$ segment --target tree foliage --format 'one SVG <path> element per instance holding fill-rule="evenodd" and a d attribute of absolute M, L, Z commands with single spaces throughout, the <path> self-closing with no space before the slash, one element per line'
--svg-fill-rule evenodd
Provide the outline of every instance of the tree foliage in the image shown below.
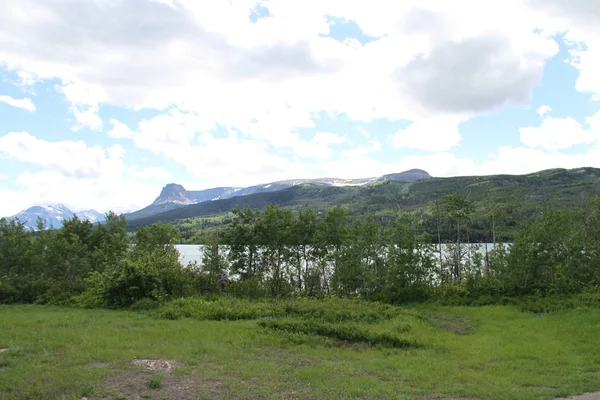
<path fill-rule="evenodd" d="M 17 221 L 0 220 L 0 303 L 37 302 L 53 304 L 71 304 L 88 307 L 127 307 L 196 294 L 221 294 L 245 297 L 337 296 L 357 297 L 394 303 L 404 303 L 433 299 L 453 303 L 494 302 L 510 296 L 566 295 L 599 290 L 600 280 L 600 198 L 583 199 L 568 209 L 549 204 L 541 205 L 533 216 L 512 227 L 514 240 L 508 244 L 501 241 L 518 212 L 518 204 L 500 202 L 491 206 L 485 216 L 494 242 L 487 245 L 472 242 L 470 231 L 482 221 L 473 214 L 473 203 L 461 195 L 442 196 L 434 209 L 436 222 L 450 233 L 444 243 L 427 228 L 426 209 L 421 213 L 403 214 L 398 212 L 393 221 L 381 221 L 374 216 L 352 217 L 342 205 L 318 213 L 306 205 L 295 211 L 271 204 L 262 209 L 238 208 L 233 210 L 231 222 L 203 246 L 204 259 L 201 265 L 181 266 L 175 245 L 182 237 L 172 225 L 160 223 L 142 227 L 129 238 L 124 217 L 109 213 L 105 223 L 95 225 L 74 216 L 59 230 L 42 230 L 30 233 Z"/>

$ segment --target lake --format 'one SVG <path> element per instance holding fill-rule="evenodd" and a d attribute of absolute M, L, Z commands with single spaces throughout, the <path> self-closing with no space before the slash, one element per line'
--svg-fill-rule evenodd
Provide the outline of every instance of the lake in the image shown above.
<path fill-rule="evenodd" d="M 186 266 L 189 262 L 197 262 L 200 266 L 202 263 L 202 253 L 203 245 L 191 244 L 178 244 L 174 247 L 179 251 L 180 255 L 179 259 L 182 265 Z M 477 245 L 481 247 L 476 251 L 483 254 L 485 253 L 485 248 L 486 246 L 489 252 L 493 247 L 493 243 L 482 243 L 480 244 L 473 244 L 473 246 Z M 442 244 L 443 252 L 446 257 L 449 253 L 444 249 L 447 249 L 447 245 Z M 226 247 L 224 246 L 222 251 L 226 252 Z M 509 244 L 504 243 L 504 245 L 506 248 Z M 463 244 L 466 246 L 469 244 Z"/>

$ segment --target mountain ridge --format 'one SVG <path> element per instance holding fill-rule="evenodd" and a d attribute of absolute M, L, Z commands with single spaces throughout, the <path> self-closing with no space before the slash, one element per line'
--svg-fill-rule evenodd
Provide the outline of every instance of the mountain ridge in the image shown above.
<path fill-rule="evenodd" d="M 60 229 L 63 225 L 63 220 L 70 219 L 76 214 L 81 220 L 88 220 L 93 223 L 105 221 L 105 215 L 95 210 L 86 210 L 74 212 L 61 203 L 52 205 L 38 205 L 30 207 L 12 216 L 6 217 L 7 221 L 16 219 L 28 229 L 32 231 L 38 231 L 37 223 L 38 217 L 44 221 L 46 229 Z"/>
<path fill-rule="evenodd" d="M 335 178 L 291 179 L 243 187 L 218 187 L 201 190 L 186 190 L 182 185 L 175 183 L 169 183 L 163 187 L 159 196 L 148 207 L 125 215 L 129 219 L 134 219 L 147 217 L 191 205 L 212 201 L 221 200 L 260 193 L 276 192 L 296 186 L 308 184 L 329 187 L 363 186 L 387 180 L 402 181 L 413 181 L 433 178 L 429 173 L 421 169 L 411 169 L 406 171 L 374 177 L 349 179 Z"/>
<path fill-rule="evenodd" d="M 337 187 L 308 184 L 293 186 L 281 191 L 257 193 L 190 205 L 143 218 L 128 220 L 128 229 L 132 230 L 156 222 L 172 223 L 180 228 L 186 237 L 207 229 L 215 229 L 230 222 L 230 213 L 235 207 L 261 209 L 269 203 L 292 209 L 299 209 L 307 205 L 320 214 L 336 204 L 347 208 L 350 215 L 359 216 L 369 215 L 389 220 L 400 212 L 430 212 L 445 194 L 459 194 L 474 203 L 477 217 L 484 219 L 497 202 L 508 203 L 511 207 L 521 208 L 527 216 L 549 202 L 559 202 L 563 207 L 574 206 L 583 198 L 600 194 L 600 168 L 584 167 L 569 170 L 563 169 L 550 169 L 522 175 L 503 174 L 499 175 L 436 178 L 414 181 L 403 181 L 383 180 L 370 185 Z"/>

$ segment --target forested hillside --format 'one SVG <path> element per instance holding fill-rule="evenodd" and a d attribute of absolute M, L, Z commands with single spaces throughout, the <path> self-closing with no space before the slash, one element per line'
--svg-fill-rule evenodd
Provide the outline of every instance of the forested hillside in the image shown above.
<path fill-rule="evenodd" d="M 232 221 L 232 210 L 237 207 L 242 208 L 262 209 L 268 204 L 274 204 L 296 211 L 305 206 L 310 207 L 319 217 L 332 206 L 343 205 L 352 220 L 369 216 L 384 224 L 391 224 L 398 215 L 407 213 L 418 217 L 430 235 L 440 234 L 445 240 L 451 237 L 448 225 L 440 222 L 440 209 L 443 196 L 454 194 L 461 196 L 472 204 L 473 209 L 470 215 L 470 240 L 477 242 L 492 242 L 492 226 L 500 212 L 504 226 L 510 228 L 504 230 L 504 239 L 509 240 L 514 236 L 514 228 L 519 220 L 531 218 L 544 205 L 552 204 L 559 208 L 567 209 L 600 192 L 600 170 L 591 167 L 572 170 L 556 169 L 525 175 L 504 175 L 440 178 L 411 182 L 384 181 L 373 185 L 358 187 L 326 187 L 311 185 L 303 185 L 276 192 L 260 193 L 191 205 L 149 217 L 129 221 L 127 226 L 130 231 L 158 221 L 171 223 L 181 231 L 183 240 L 188 243 L 202 243 L 205 239 Z"/>

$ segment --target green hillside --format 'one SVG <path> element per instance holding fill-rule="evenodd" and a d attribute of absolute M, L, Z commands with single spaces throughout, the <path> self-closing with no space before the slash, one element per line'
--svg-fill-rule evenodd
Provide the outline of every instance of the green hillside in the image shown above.
<path fill-rule="evenodd" d="M 552 203 L 564 208 L 576 204 L 584 198 L 600 193 L 600 168 L 580 168 L 571 170 L 555 169 L 524 175 L 467 176 L 463 177 L 437 178 L 412 182 L 383 181 L 372 185 L 356 187 L 325 187 L 314 185 L 302 185 L 275 192 L 254 194 L 186 206 L 148 217 L 128 221 L 128 229 L 132 230 L 159 221 L 171 223 L 180 228 L 185 238 L 198 237 L 198 230 L 206 233 L 230 221 L 230 211 L 236 207 L 261 209 L 268 204 L 276 204 L 286 208 L 297 209 L 307 205 L 318 213 L 337 205 L 344 205 L 351 217 L 372 215 L 382 222 L 389 220 L 399 213 L 418 213 L 423 217 L 426 226 L 430 225 L 437 202 L 446 194 L 460 194 L 475 205 L 473 236 L 475 240 L 485 241 L 488 230 L 486 226 L 486 216 L 495 204 L 504 203 L 508 209 L 506 223 L 510 225 L 520 219 L 526 218 L 545 204 Z"/>

